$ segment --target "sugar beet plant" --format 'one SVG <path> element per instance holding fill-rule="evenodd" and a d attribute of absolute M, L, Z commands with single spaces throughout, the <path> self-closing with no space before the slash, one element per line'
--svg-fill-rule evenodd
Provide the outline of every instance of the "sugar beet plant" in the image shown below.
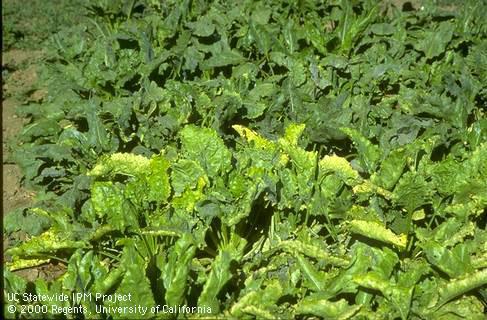
<path fill-rule="evenodd" d="M 16 158 L 24 171 L 26 184 L 38 191 L 36 205 L 10 214 L 5 218 L 5 232 L 12 235 L 21 230 L 30 234 L 26 242 L 17 241 L 6 253 L 9 260 L 4 275 L 7 293 L 66 294 L 68 301 L 38 303 L 49 308 L 44 318 L 199 318 L 449 319 L 484 319 L 487 296 L 487 116 L 487 44 L 486 3 L 481 1 L 395 6 L 385 1 L 90 1 L 85 24 L 65 29 L 46 42 L 51 54 L 42 76 L 50 91 L 43 104 L 24 106 L 20 112 L 31 119 L 16 142 Z M 50 262 L 66 266 L 65 274 L 52 281 L 39 279 L 29 283 L 14 272 Z M 131 301 L 75 300 L 76 294 L 131 294 Z M 171 313 L 150 311 L 156 305 L 174 308 Z M 134 305 L 148 308 L 148 314 L 130 312 Z M 200 307 L 190 314 L 178 306 Z M 110 313 L 120 307 L 127 312 Z M 6 314 L 26 318 L 33 315 Z"/>

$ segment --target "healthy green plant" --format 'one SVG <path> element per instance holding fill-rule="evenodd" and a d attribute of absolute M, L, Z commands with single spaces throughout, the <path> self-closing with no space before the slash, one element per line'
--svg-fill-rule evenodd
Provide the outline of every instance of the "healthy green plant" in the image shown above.
<path fill-rule="evenodd" d="M 482 319 L 486 309 L 487 264 L 486 231 L 487 186 L 486 48 L 485 2 L 472 1 L 445 8 L 428 2 L 416 10 L 401 10 L 387 3 L 371 1 L 244 1 L 237 4 L 224 1 L 91 1 L 89 24 L 65 29 L 50 39 L 51 56 L 43 74 L 50 91 L 46 103 L 22 107 L 21 113 L 32 118 L 19 139 L 16 153 L 29 185 L 38 190 L 39 200 L 34 207 L 5 218 L 5 233 L 28 229 L 32 238 L 7 250 L 10 260 L 5 275 L 7 293 L 33 292 L 39 294 L 133 294 L 133 301 L 67 300 L 64 308 L 82 308 L 86 318 L 109 318 L 110 308 L 99 314 L 99 308 L 173 306 L 200 307 L 199 314 L 188 314 L 176 308 L 173 316 L 218 316 L 224 318 L 305 318 L 315 316 L 327 319 Z M 29 284 L 14 271 L 50 261 L 56 261 L 67 266 L 66 274 L 51 283 L 41 279 Z M 75 317 L 73 310 L 65 313 L 50 310 L 44 317 Z M 128 311 L 111 316 L 118 318 L 150 317 Z M 149 315 L 155 318 L 168 318 L 167 312 Z"/>

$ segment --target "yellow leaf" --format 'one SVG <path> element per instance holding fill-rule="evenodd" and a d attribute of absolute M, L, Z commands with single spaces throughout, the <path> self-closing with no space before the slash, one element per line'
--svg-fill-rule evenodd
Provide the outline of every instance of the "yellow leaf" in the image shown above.
<path fill-rule="evenodd" d="M 354 232 L 369 238 L 377 240 L 391 244 L 397 247 L 402 250 L 406 249 L 407 241 L 407 235 L 405 234 L 397 235 L 379 223 L 370 221 L 360 220 L 353 220 L 350 222 L 351 230 Z"/>

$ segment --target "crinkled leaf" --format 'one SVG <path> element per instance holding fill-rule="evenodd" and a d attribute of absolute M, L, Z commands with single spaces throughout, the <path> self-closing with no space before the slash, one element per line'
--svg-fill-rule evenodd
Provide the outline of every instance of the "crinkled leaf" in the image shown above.
<path fill-rule="evenodd" d="M 361 306 L 359 305 L 349 305 L 347 301 L 344 299 L 339 300 L 335 302 L 330 301 L 316 297 L 312 296 L 305 298 L 299 302 L 296 308 L 296 314 L 309 314 L 328 319 L 350 319 L 360 310 Z"/>
<path fill-rule="evenodd" d="M 89 245 L 83 241 L 78 241 L 67 238 L 65 234 L 64 236 L 57 230 L 52 228 L 47 231 L 39 235 L 32 238 L 16 247 L 7 250 L 6 254 L 18 256 L 28 257 L 48 255 L 52 254 L 60 250 L 74 250 L 80 248 L 84 248 Z"/>
<path fill-rule="evenodd" d="M 381 224 L 376 222 L 360 220 L 353 220 L 349 222 L 352 231 L 366 237 L 377 240 L 392 244 L 400 249 L 405 249 L 407 242 L 407 234 L 396 235 L 390 230 L 386 228 Z"/>
<path fill-rule="evenodd" d="M 187 158 L 197 162 L 205 169 L 209 176 L 214 176 L 228 171 L 230 166 L 231 154 L 225 146 L 221 138 L 213 130 L 205 128 L 199 128 L 191 125 L 186 127 L 181 131 L 182 151 L 186 156 Z"/>

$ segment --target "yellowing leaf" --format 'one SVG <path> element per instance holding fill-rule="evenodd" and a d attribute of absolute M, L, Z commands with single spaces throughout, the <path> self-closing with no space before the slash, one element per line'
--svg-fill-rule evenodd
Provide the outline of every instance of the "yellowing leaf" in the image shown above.
<path fill-rule="evenodd" d="M 187 159 L 197 162 L 207 173 L 209 177 L 212 177 L 229 171 L 231 164 L 231 153 L 225 145 L 221 137 L 217 134 L 215 130 L 207 128 L 202 128 L 192 125 L 188 125 L 181 130 L 180 135 L 182 147 L 182 154 L 184 154 Z"/>
<path fill-rule="evenodd" d="M 283 289 L 277 280 L 274 280 L 263 289 L 256 291 L 251 291 L 237 301 L 231 308 L 229 313 L 234 317 L 241 318 L 246 314 L 250 314 L 255 316 L 260 319 L 274 319 L 275 317 L 268 309 L 274 308 L 276 303 L 283 293 Z"/>
<path fill-rule="evenodd" d="M 359 178 L 358 172 L 352 168 L 349 162 L 344 158 L 334 155 L 325 155 L 319 162 L 319 166 L 321 170 L 328 171 L 333 171 L 338 173 L 343 176 L 346 180 L 353 181 Z"/>
<path fill-rule="evenodd" d="M 412 215 L 412 220 L 414 221 L 418 221 L 422 220 L 426 217 L 424 209 L 419 209 L 421 210 L 414 211 Z"/>
<path fill-rule="evenodd" d="M 291 145 L 296 146 L 299 138 L 301 135 L 305 128 L 305 124 L 295 124 L 293 123 L 288 126 L 285 130 L 285 132 L 284 139 L 290 143 Z"/>
<path fill-rule="evenodd" d="M 47 231 L 38 236 L 34 237 L 18 246 L 10 249 L 6 251 L 6 254 L 12 255 L 23 256 L 40 256 L 44 254 L 54 254 L 56 251 L 64 249 L 70 249 L 83 248 L 88 245 L 83 241 L 74 241 L 69 239 L 65 239 L 61 236 L 64 235 L 58 231 L 51 228 Z"/>
<path fill-rule="evenodd" d="M 301 253 L 305 255 L 326 263 L 337 266 L 347 266 L 350 262 L 348 259 L 334 256 L 322 249 L 313 245 L 307 244 L 297 240 L 285 240 L 287 241 L 282 241 L 279 245 L 282 249 L 292 254 Z"/>
<path fill-rule="evenodd" d="M 436 307 L 438 308 L 447 302 L 467 292 L 483 286 L 487 286 L 487 269 L 483 269 L 476 272 L 469 274 L 464 277 L 460 279 L 454 279 L 452 280 L 442 288 L 440 290 L 440 301 Z"/>
<path fill-rule="evenodd" d="M 272 142 L 266 139 L 261 137 L 259 134 L 252 130 L 240 125 L 233 125 L 232 128 L 233 128 L 238 132 L 241 137 L 250 142 L 254 142 L 257 147 L 264 149 L 271 150 L 275 149 L 275 144 Z"/>
<path fill-rule="evenodd" d="M 368 180 L 366 180 L 359 184 L 353 187 L 353 192 L 357 194 L 368 194 L 375 193 L 380 195 L 387 199 L 392 199 L 393 195 L 390 191 L 384 189 L 372 183 Z"/>
<path fill-rule="evenodd" d="M 377 240 L 391 244 L 397 247 L 402 250 L 406 249 L 407 241 L 407 234 L 396 235 L 390 230 L 386 228 L 382 225 L 376 222 L 367 221 L 363 220 L 353 220 L 350 222 L 351 230 L 354 232 L 369 238 Z"/>
<path fill-rule="evenodd" d="M 12 262 L 8 262 L 6 263 L 8 270 L 12 271 L 39 266 L 47 263 L 51 260 L 49 259 L 23 259 L 18 257 L 14 257 Z"/>
<path fill-rule="evenodd" d="M 148 187 L 148 196 L 149 200 L 154 201 L 166 201 L 170 194 L 171 190 L 169 181 L 169 177 L 167 173 L 169 166 L 169 162 L 160 155 L 155 157 L 151 158 L 150 163 L 150 173 L 145 177 L 147 181 Z"/>
<path fill-rule="evenodd" d="M 115 153 L 104 158 L 90 171 L 88 173 L 89 176 L 95 176 L 95 177 L 118 173 L 135 176 L 144 172 L 147 171 L 150 165 L 150 160 L 144 156 L 128 153 Z"/>
<path fill-rule="evenodd" d="M 307 297 L 298 303 L 296 310 L 296 314 L 311 314 L 315 315 L 324 319 L 351 319 L 360 309 L 362 305 L 349 305 L 345 299 L 341 299 L 335 302 L 317 298 L 313 297 Z"/>

